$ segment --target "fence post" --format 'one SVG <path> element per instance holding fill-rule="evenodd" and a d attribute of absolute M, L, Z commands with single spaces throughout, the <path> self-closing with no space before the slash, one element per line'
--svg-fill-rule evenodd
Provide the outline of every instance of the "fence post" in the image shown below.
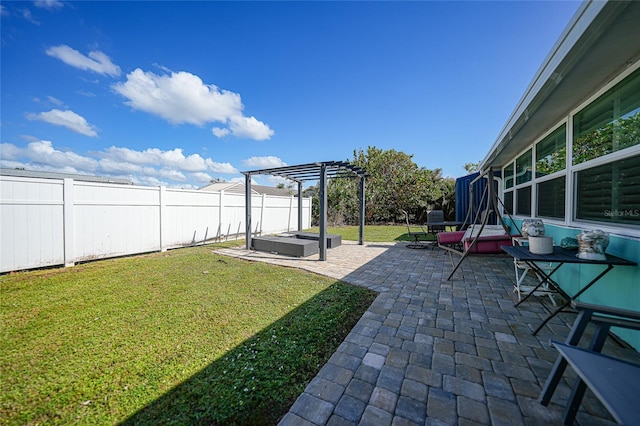
<path fill-rule="evenodd" d="M 220 237 L 220 241 L 222 240 L 221 236 L 222 231 L 223 217 L 224 196 L 224 190 L 220 190 L 219 193 L 219 224 L 218 231 L 219 229 L 218 236 Z"/>
<path fill-rule="evenodd" d="M 75 254 L 74 221 L 74 180 L 70 178 L 63 178 L 63 219 L 64 227 L 63 236 L 64 266 L 66 267 L 74 265 Z"/>
<path fill-rule="evenodd" d="M 259 235 L 262 235 L 262 229 L 264 221 L 264 215 L 266 200 L 266 194 L 263 193 L 262 195 L 262 199 L 261 203 L 262 203 L 261 209 L 260 220 L 259 227 L 260 225 L 260 230 Z M 258 232 L 258 227 L 256 227 L 256 232 Z"/>
<path fill-rule="evenodd" d="M 290 199 L 289 210 L 288 215 L 287 232 L 290 232 L 291 230 L 291 220 L 293 212 L 294 198 L 293 194 L 292 196 L 291 194 Z"/>
<path fill-rule="evenodd" d="M 159 228 L 159 243 L 161 252 L 165 252 L 167 249 L 164 242 L 165 238 L 165 234 L 166 210 L 166 187 L 160 185 L 159 190 Z"/>

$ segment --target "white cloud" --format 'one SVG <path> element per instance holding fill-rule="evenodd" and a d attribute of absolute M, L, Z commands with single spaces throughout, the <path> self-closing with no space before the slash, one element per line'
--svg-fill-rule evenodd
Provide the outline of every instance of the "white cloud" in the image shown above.
<path fill-rule="evenodd" d="M 81 116 L 70 110 L 63 110 L 53 109 L 49 111 L 36 114 L 33 113 L 27 114 L 27 118 L 31 120 L 40 120 L 48 123 L 65 127 L 75 132 L 91 137 L 97 137 L 98 135 L 94 126 L 89 124 L 84 117 Z"/>
<path fill-rule="evenodd" d="M 154 177 L 148 176 L 143 176 L 145 175 L 142 176 L 133 178 L 133 182 L 138 185 L 155 186 L 168 186 L 167 182 L 160 181 L 160 180 Z"/>
<path fill-rule="evenodd" d="M 229 163 L 219 163 L 215 162 L 210 158 L 204 158 L 197 154 L 185 156 L 182 149 L 178 148 L 168 151 L 164 151 L 157 148 L 150 148 L 143 151 L 136 151 L 128 148 L 111 146 L 98 155 L 120 162 L 142 165 L 152 165 L 176 169 L 188 172 L 201 172 L 210 171 L 220 173 L 238 173 L 238 170 Z"/>
<path fill-rule="evenodd" d="M 8 143 L 0 143 L 0 159 L 5 160 L 16 160 L 20 158 L 22 154 L 22 149 L 12 144 Z"/>
<path fill-rule="evenodd" d="M 79 172 L 77 171 L 92 172 L 98 169 L 98 162 L 93 158 L 82 156 L 72 152 L 65 152 L 54 149 L 53 145 L 51 141 L 40 140 L 28 144 L 26 148 L 20 148 L 14 145 L 6 143 L 1 146 L 2 159 L 7 160 L 17 160 L 26 159 L 38 165 L 45 165 L 56 170 L 64 170 L 70 172 Z M 43 169 L 41 166 L 39 170 Z"/>
<path fill-rule="evenodd" d="M 266 124 L 253 117 L 236 116 L 229 119 L 231 133 L 238 137 L 248 138 L 256 140 L 266 140 L 271 138 L 275 132 Z"/>
<path fill-rule="evenodd" d="M 36 170 L 94 174 L 126 178 L 137 184 L 156 186 L 160 185 L 187 188 L 199 188 L 194 183 L 209 182 L 212 178 L 211 174 L 238 174 L 238 170 L 229 163 L 216 162 L 209 158 L 204 158 L 197 154 L 185 156 L 181 148 L 166 151 L 156 148 L 151 148 L 141 151 L 113 146 L 105 150 L 90 152 L 87 156 L 57 150 L 50 141 L 37 140 L 29 143 L 25 148 L 8 143 L 0 143 L 0 166 L 12 168 L 25 168 L 29 170 Z"/>
<path fill-rule="evenodd" d="M 99 51 L 92 51 L 86 56 L 74 49 L 66 45 L 59 45 L 47 49 L 45 54 L 59 59 L 69 65 L 84 70 L 89 70 L 104 75 L 116 77 L 122 73 L 120 67 L 112 63 L 110 57 Z"/>
<path fill-rule="evenodd" d="M 206 85 L 198 76 L 185 72 L 173 72 L 169 75 L 157 75 L 152 72 L 145 72 L 138 68 L 126 76 L 128 81 L 112 85 L 115 91 L 128 99 L 127 104 L 134 108 L 160 116 L 173 124 L 187 123 L 201 125 L 210 122 L 225 122 L 230 116 L 237 115 L 241 112 L 243 108 L 239 94 L 228 91 L 221 91 L 214 85 Z"/>
<path fill-rule="evenodd" d="M 52 96 L 47 96 L 47 100 L 53 104 L 59 106 L 63 106 L 63 102 L 60 100 Z"/>
<path fill-rule="evenodd" d="M 224 128 L 214 127 L 213 129 L 212 127 L 212 132 L 216 137 L 221 138 L 231 133 L 229 129 Z"/>
<path fill-rule="evenodd" d="M 260 156 L 255 156 L 249 158 L 242 161 L 243 165 L 250 167 L 258 168 L 262 169 L 267 168 L 273 168 L 287 166 L 287 164 L 278 157 L 274 156 L 266 156 L 258 157 Z"/>
<path fill-rule="evenodd" d="M 233 166 L 229 163 L 224 163 L 214 162 L 207 158 L 207 166 L 209 171 L 216 173 L 228 174 L 232 174 L 239 173 L 238 169 Z"/>
<path fill-rule="evenodd" d="M 213 179 L 212 176 L 206 173 L 200 172 L 196 172 L 198 173 L 192 173 L 191 175 L 196 181 L 204 183 L 208 183 Z"/>
<path fill-rule="evenodd" d="M 35 0 L 34 5 L 39 8 L 50 10 L 54 10 L 59 9 L 64 7 L 64 3 L 62 1 L 56 0 Z"/>
<path fill-rule="evenodd" d="M 219 89 L 216 85 L 206 84 L 196 75 L 186 72 L 167 72 L 167 74 L 159 75 L 152 72 L 146 72 L 139 68 L 128 74 L 125 82 L 112 85 L 113 90 L 127 99 L 125 103 L 135 109 L 159 116 L 173 124 L 187 124 L 201 125 L 212 123 L 228 124 L 229 128 L 217 126 L 212 128 L 212 133 L 217 137 L 223 137 L 232 134 L 238 137 L 259 140 L 269 139 L 275 132 L 266 124 L 253 117 L 245 117 L 243 113 L 244 107 L 239 94 L 229 91 Z"/>
<path fill-rule="evenodd" d="M 34 19 L 30 10 L 28 9 L 21 9 L 20 12 L 25 20 L 29 21 L 30 22 L 35 25 L 40 25 L 40 22 Z"/>
<path fill-rule="evenodd" d="M 51 141 L 42 141 L 29 143 L 27 148 L 28 152 L 27 156 L 34 161 L 56 167 L 63 167 L 70 166 L 77 170 L 88 171 L 95 171 L 98 167 L 98 163 L 95 159 L 79 155 L 72 152 L 65 152 L 54 149 Z"/>
<path fill-rule="evenodd" d="M 101 170 L 107 173 L 120 173 L 129 174 L 141 172 L 143 168 L 139 165 L 131 163 L 118 161 L 108 158 L 104 158 L 99 161 L 99 165 Z"/>
<path fill-rule="evenodd" d="M 182 182 L 187 181 L 185 175 L 181 172 L 177 170 L 164 168 L 164 169 L 159 170 L 159 171 L 158 175 L 163 178 L 176 181 L 180 181 Z"/>

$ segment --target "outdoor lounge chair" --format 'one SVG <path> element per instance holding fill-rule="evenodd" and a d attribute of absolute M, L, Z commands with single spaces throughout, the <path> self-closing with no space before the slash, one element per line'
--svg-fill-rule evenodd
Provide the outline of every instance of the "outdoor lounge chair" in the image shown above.
<path fill-rule="evenodd" d="M 422 227 L 412 226 L 409 221 L 409 216 L 407 211 L 402 210 L 404 214 L 407 228 L 407 235 L 415 241 L 412 242 L 406 245 L 407 248 L 424 248 L 428 247 L 429 243 L 427 239 L 428 232 Z M 416 230 L 415 228 L 419 228 L 421 230 Z"/>

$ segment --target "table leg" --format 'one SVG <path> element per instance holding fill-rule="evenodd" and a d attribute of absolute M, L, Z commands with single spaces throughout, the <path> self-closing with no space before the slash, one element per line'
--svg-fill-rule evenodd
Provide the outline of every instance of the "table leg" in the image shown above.
<path fill-rule="evenodd" d="M 582 294 L 587 290 L 613 268 L 613 266 L 609 264 L 606 269 L 593 279 L 583 288 L 579 291 L 573 296 L 569 297 L 567 301 L 549 315 L 536 329 L 532 334 L 536 335 L 545 324 L 565 308 L 570 305 L 571 301 L 575 300 Z M 568 296 L 567 294 L 563 292 L 564 295 Z M 559 285 L 557 288 L 560 289 Z"/>
<path fill-rule="evenodd" d="M 587 386 L 579 376 L 576 380 L 570 396 L 566 405 L 563 417 L 563 421 L 565 425 L 572 425 L 585 393 Z M 594 352 L 600 353 L 603 347 L 610 328 L 610 324 L 598 324 L 596 333 L 591 342 L 589 349 Z"/>
<path fill-rule="evenodd" d="M 567 365 L 567 362 L 562 355 L 558 355 L 555 363 L 545 384 L 538 400 L 542 405 L 547 406 L 560 380 Z M 576 347 L 583 334 L 593 314 L 593 311 L 586 309 L 580 311 L 572 328 L 566 339 L 565 343 Z"/>

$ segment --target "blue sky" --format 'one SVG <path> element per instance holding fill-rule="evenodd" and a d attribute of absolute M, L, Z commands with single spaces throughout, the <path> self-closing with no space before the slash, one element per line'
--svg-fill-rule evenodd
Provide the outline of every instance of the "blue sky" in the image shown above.
<path fill-rule="evenodd" d="M 36 2 L 1 1 L 1 137 L 0 166 L 123 177 L 141 185 L 199 188 L 215 178 L 230 180 L 241 178 L 241 171 L 322 161 L 353 159 L 353 151 L 371 146 L 411 153 L 419 167 L 442 170 L 444 176 L 464 176 L 464 163 L 482 161 L 540 65 L 579 6 L 575 1 L 280 2 L 109 2 L 48 0 Z M 258 178 L 259 183 L 274 184 L 266 178 Z"/>

